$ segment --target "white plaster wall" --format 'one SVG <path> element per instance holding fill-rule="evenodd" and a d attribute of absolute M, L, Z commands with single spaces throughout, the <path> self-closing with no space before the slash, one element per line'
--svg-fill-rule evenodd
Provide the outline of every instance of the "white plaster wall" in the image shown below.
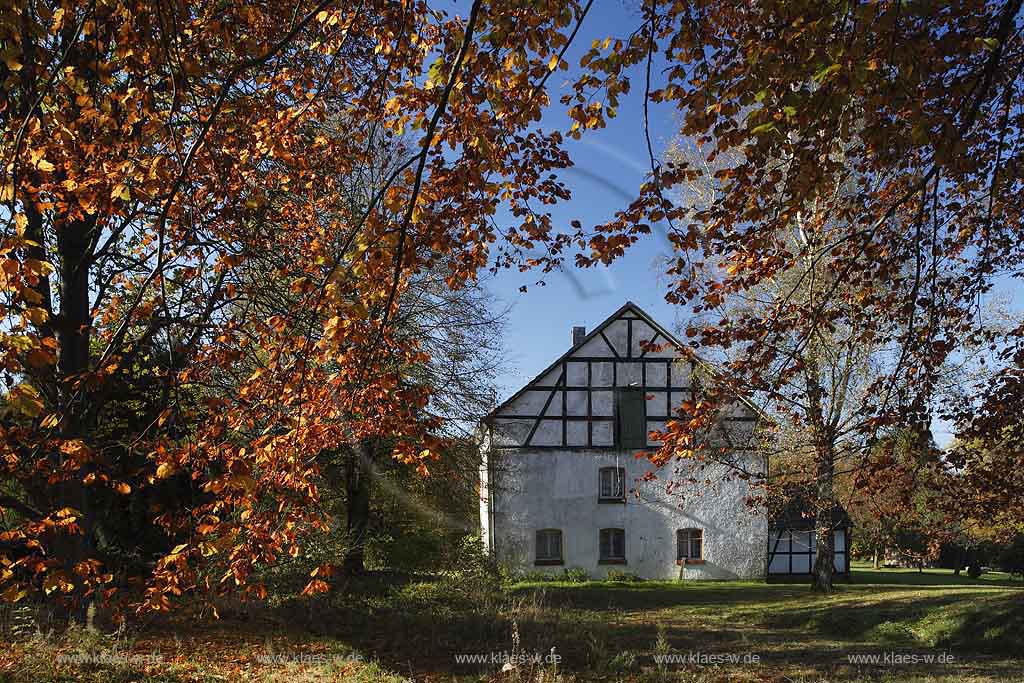
<path fill-rule="evenodd" d="M 609 570 L 623 570 L 649 579 L 748 579 L 764 577 L 767 552 L 767 522 L 763 513 L 752 512 L 746 505 L 747 483 L 739 479 L 720 483 L 720 472 L 704 470 L 712 485 L 678 487 L 672 494 L 666 493 L 664 480 L 637 482 L 652 465 L 625 452 L 580 449 L 536 450 L 496 450 L 490 454 L 490 516 L 493 550 L 500 562 L 517 571 L 541 571 L 557 574 L 570 567 L 582 567 L 594 578 L 604 577 Z M 534 567 L 536 529 L 562 529 L 564 566 Z M 607 466 L 618 466 L 626 469 L 627 499 L 625 504 L 598 503 L 598 469 Z M 676 565 L 676 529 L 699 528 L 704 532 L 704 565 Z M 599 565 L 599 530 L 603 528 L 624 528 L 626 565 Z"/>

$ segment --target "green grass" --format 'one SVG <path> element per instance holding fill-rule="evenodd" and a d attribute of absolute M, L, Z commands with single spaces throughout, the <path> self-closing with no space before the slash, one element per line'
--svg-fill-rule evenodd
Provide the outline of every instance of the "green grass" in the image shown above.
<path fill-rule="evenodd" d="M 1024 580 L 1001 571 L 986 572 L 976 579 L 968 577 L 965 570 L 956 576 L 950 569 L 926 569 L 889 568 L 873 569 L 870 563 L 854 561 L 851 564 L 851 582 L 858 583 L 893 585 L 948 586 L 999 586 L 1024 588 Z"/>
<path fill-rule="evenodd" d="M 826 681 L 878 681 L 931 683 L 1024 681 L 1024 588 L 1020 582 L 989 574 L 976 580 L 941 570 L 875 570 L 857 565 L 851 582 L 839 584 L 831 596 L 815 595 L 803 584 L 751 582 L 556 582 L 522 583 L 501 589 L 486 580 L 457 577 L 444 580 L 386 582 L 376 578 L 349 586 L 349 591 L 302 604 L 224 609 L 221 623 L 196 623 L 183 614 L 138 633 L 130 648 L 135 652 L 163 651 L 168 661 L 159 671 L 115 672 L 108 680 L 169 681 L 203 680 L 300 681 L 344 680 L 359 683 L 399 683 L 403 680 L 522 683 L 569 681 L 633 681 L 639 683 L 735 681 L 769 683 L 822 683 Z M 455 655 L 493 653 L 552 653 L 563 659 L 557 667 L 547 663 L 523 665 L 502 673 L 498 664 L 456 662 Z M 360 661 L 323 664 L 258 664 L 256 654 L 266 652 L 358 655 Z M 758 664 L 657 664 L 655 654 L 758 655 Z M 47 669 L 36 658 L 32 675 L 17 676 L 0 667 L 0 681 L 105 680 L 92 671 L 75 678 L 72 671 Z M 884 655 L 953 655 L 954 663 L 876 664 L 851 663 L 849 655 Z"/>

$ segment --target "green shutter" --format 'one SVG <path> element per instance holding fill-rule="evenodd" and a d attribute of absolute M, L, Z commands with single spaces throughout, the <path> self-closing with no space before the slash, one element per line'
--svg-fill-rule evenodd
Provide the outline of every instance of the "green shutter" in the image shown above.
<path fill-rule="evenodd" d="M 644 392 L 638 388 L 629 387 L 618 389 L 616 393 L 617 401 L 616 407 L 618 435 L 618 445 L 623 448 L 646 448 L 646 420 Z"/>

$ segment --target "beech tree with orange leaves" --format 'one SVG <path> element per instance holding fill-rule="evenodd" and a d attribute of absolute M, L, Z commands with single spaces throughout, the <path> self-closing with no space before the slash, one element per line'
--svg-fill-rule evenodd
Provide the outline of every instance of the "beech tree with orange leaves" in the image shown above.
<path fill-rule="evenodd" d="M 425 471 L 438 450 L 431 420 L 422 420 L 431 387 L 403 382 L 401 370 L 426 360 L 420 343 L 394 333 L 393 318 L 414 273 L 441 268 L 448 286 L 456 289 L 489 264 L 554 267 L 573 246 L 579 267 L 610 261 L 664 220 L 674 247 L 670 300 L 702 312 L 812 260 L 828 287 L 810 302 L 781 299 L 762 316 L 708 321 L 690 331 L 696 345 L 740 348 L 718 386 L 669 427 L 659 459 L 695 456 L 723 401 L 806 375 L 798 355 L 781 353 L 780 338 L 806 344 L 832 325 L 859 330 L 867 344 L 894 349 L 893 361 L 860 410 L 864 440 L 945 417 L 992 458 L 957 453 L 969 504 L 985 509 L 1020 497 L 1019 480 L 1004 476 L 1018 462 L 1024 330 L 994 331 L 977 315 L 979 298 L 1021 270 L 1022 0 L 948 4 L 643 1 L 635 31 L 597 43 L 582 57 L 567 104 L 571 137 L 602 126 L 628 92 L 642 91 L 643 108 L 673 106 L 683 116 L 679 133 L 737 161 L 716 171 L 721 197 L 697 211 L 672 201 L 672 188 L 701 176 L 701 167 L 659 161 L 650 141 L 651 173 L 633 202 L 602 226 L 558 232 L 544 207 L 570 196 L 554 172 L 569 165 L 561 131 L 539 128 L 552 72 L 569 67 L 564 56 L 593 1 L 550 4 L 473 0 L 455 17 L 424 2 L 152 3 L 141 0 L 5 0 L 0 13 L 1 220 L 0 255 L 4 408 L 0 506 L 16 520 L 0 536 L 0 594 L 9 601 L 40 593 L 73 610 L 115 587 L 95 545 L 96 491 L 129 498 L 171 481 L 188 488 L 190 501 L 152 515 L 173 545 L 145 578 L 139 610 L 168 610 L 175 596 L 197 590 L 264 594 L 253 569 L 300 550 L 303 534 L 324 528 L 316 453 L 387 433 L 396 459 Z M 113 394 L 154 350 L 157 415 L 118 449 L 109 449 L 98 423 Z M 411 149 L 356 214 L 337 211 L 352 175 L 371 166 L 379 145 L 402 137 Z M 991 348 L 992 370 L 953 401 L 935 403 L 938 369 L 966 346 Z M 291 293 L 280 309 L 264 315 L 252 306 L 262 285 L 260 271 Z M 795 218 L 814 205 L 801 245 L 789 239 Z M 515 220 L 500 228 L 491 219 L 503 204 Z M 144 466 L 125 468 L 119 453 L 142 454 Z M 699 265 L 709 256 L 725 266 L 708 276 Z M 640 68 L 643 88 L 631 88 L 631 67 Z M 547 255 L 528 259 L 522 253 L 537 246 Z M 318 572 L 308 591 L 326 587 Z"/>
<path fill-rule="evenodd" d="M 568 165 L 559 133 L 533 127 L 547 101 L 546 82 L 583 13 L 574 1 L 543 12 L 519 3 L 474 1 L 463 16 L 452 16 L 423 2 L 165 3 L 122 0 L 5 2 L 0 15 L 3 233 L 1 246 L 4 397 L 1 506 L 17 520 L 0 535 L 0 592 L 7 601 L 38 593 L 74 611 L 116 588 L 95 539 L 98 491 L 132 499 L 167 481 L 181 482 L 190 500 L 152 514 L 173 545 L 144 580 L 139 610 L 167 610 L 176 596 L 196 590 L 262 595 L 263 587 L 248 580 L 256 567 L 301 550 L 302 534 L 324 528 L 316 454 L 345 442 L 388 434 L 396 459 L 425 471 L 439 448 L 421 409 L 430 401 L 430 386 L 404 384 L 399 370 L 424 359 L 417 339 L 393 335 L 392 317 L 412 274 L 439 268 L 455 289 L 487 263 L 500 236 L 509 259 L 530 240 L 555 240 L 549 216 L 534 210 L 567 194 L 547 172 Z M 124 472 L 98 427 L 113 388 L 154 349 L 166 356 L 154 364 L 160 412 L 120 450 L 143 455 L 144 465 Z M 378 144 L 403 138 L 412 152 L 383 179 L 356 219 L 337 211 L 349 178 L 370 165 Z M 286 308 L 264 316 L 254 306 L 263 283 L 248 276 L 261 269 L 291 292 Z M 521 221 L 502 235 L 489 219 L 503 202 Z M 318 575 L 308 590 L 324 588 Z"/>

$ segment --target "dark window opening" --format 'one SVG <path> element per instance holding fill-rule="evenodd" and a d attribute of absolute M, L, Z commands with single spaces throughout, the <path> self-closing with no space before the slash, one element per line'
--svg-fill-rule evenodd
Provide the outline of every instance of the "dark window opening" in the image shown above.
<path fill-rule="evenodd" d="M 561 530 L 555 529 L 545 529 L 536 531 L 536 564 L 559 564 L 563 561 L 562 552 L 562 534 Z"/>
<path fill-rule="evenodd" d="M 600 556 L 599 558 L 601 562 L 617 562 L 621 563 L 625 561 L 624 542 L 624 529 L 600 529 Z"/>
<path fill-rule="evenodd" d="M 677 531 L 677 560 L 696 560 L 703 559 L 703 535 L 701 529 L 683 529 Z"/>

